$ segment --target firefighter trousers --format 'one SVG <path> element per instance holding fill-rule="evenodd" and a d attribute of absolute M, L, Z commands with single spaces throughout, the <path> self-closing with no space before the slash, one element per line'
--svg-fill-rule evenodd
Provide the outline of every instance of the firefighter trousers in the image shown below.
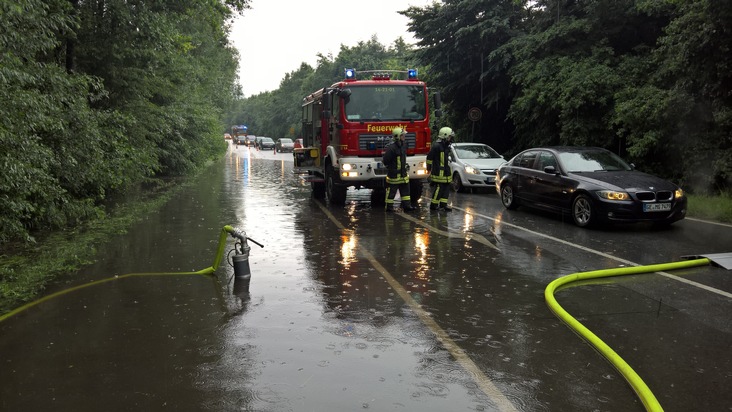
<path fill-rule="evenodd" d="M 411 207 L 410 187 L 408 182 L 404 182 L 396 184 L 389 183 L 387 184 L 386 199 L 386 209 L 389 209 L 393 207 L 394 201 L 397 191 L 400 193 L 401 200 L 403 207 L 408 204 Z"/>
<path fill-rule="evenodd" d="M 451 188 L 451 184 L 447 182 L 443 183 L 434 182 L 434 190 L 431 198 L 430 209 L 436 209 L 439 207 L 446 207 L 448 202 Z"/>

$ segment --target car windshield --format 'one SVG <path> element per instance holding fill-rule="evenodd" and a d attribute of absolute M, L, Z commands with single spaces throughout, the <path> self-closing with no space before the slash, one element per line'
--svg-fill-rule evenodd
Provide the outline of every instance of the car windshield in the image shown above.
<path fill-rule="evenodd" d="M 598 150 L 596 151 L 590 151 L 568 152 L 560 153 L 559 157 L 562 163 L 568 172 L 584 172 L 607 171 L 623 171 L 632 170 L 631 166 L 612 152 Z"/>
<path fill-rule="evenodd" d="M 280 143 L 283 144 L 287 144 L 292 143 L 294 142 L 290 139 L 280 139 Z"/>
<path fill-rule="evenodd" d="M 274 141 L 270 138 L 265 137 L 260 140 L 263 142 L 267 142 L 269 143 Z"/>
<path fill-rule="evenodd" d="M 345 107 L 346 119 L 350 121 L 369 120 L 420 120 L 426 118 L 426 101 L 424 91 L 424 87 L 407 85 L 401 86 L 374 86 L 363 86 L 351 87 L 351 94 L 345 101 Z"/>
<path fill-rule="evenodd" d="M 463 145 L 455 147 L 456 154 L 459 158 L 468 160 L 469 159 L 483 159 L 500 158 L 501 156 L 493 149 L 486 145 Z"/>

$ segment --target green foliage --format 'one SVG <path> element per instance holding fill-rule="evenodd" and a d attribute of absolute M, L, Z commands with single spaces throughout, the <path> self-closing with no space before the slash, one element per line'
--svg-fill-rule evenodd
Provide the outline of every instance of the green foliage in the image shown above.
<path fill-rule="evenodd" d="M 729 193 L 723 193 L 717 196 L 699 195 L 688 195 L 688 216 L 695 218 L 727 223 L 732 223 L 732 195 Z"/>
<path fill-rule="evenodd" d="M 173 176 L 191 173 L 224 149 L 221 136 L 223 114 L 234 104 L 237 54 L 228 41 L 228 22 L 234 14 L 248 8 L 248 0 L 210 0 L 143 2 L 116 0 L 73 2 L 66 0 L 0 0 L 0 143 L 0 245 L 13 241 L 32 242 L 36 232 L 73 226 L 105 214 L 104 203 L 109 197 L 153 176 Z"/>
<path fill-rule="evenodd" d="M 410 18 L 410 29 L 419 40 L 415 55 L 421 64 L 430 66 L 430 83 L 441 88 L 448 111 L 446 121 L 463 136 L 477 126 L 479 139 L 508 154 L 536 145 L 551 144 L 594 145 L 609 148 L 630 159 L 645 170 L 676 180 L 692 191 L 716 193 L 728 189 L 732 183 L 732 55 L 732 3 L 707 0 L 652 1 L 648 0 L 591 1 L 529 0 L 448 0 L 422 8 L 412 7 L 402 13 Z M 469 107 L 480 107 L 485 115 L 476 126 L 467 121 L 466 114 Z"/>

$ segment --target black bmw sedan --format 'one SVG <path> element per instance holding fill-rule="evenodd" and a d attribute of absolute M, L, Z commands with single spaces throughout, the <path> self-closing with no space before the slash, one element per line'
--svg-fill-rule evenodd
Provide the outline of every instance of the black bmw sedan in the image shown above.
<path fill-rule="evenodd" d="M 497 169 L 495 185 L 504 206 L 509 210 L 522 206 L 570 214 L 576 226 L 585 227 L 602 222 L 653 222 L 659 225 L 668 225 L 686 217 L 687 200 L 681 188 L 669 181 L 636 170 L 617 155 L 605 149 L 593 147 L 542 147 L 525 150 Z"/>

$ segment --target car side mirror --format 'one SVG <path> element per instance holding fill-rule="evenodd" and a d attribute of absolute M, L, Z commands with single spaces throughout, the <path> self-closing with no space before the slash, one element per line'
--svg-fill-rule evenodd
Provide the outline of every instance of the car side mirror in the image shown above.
<path fill-rule="evenodd" d="M 557 174 L 555 167 L 550 165 L 551 166 L 548 166 L 544 167 L 543 171 L 546 173 L 551 174 Z"/>

